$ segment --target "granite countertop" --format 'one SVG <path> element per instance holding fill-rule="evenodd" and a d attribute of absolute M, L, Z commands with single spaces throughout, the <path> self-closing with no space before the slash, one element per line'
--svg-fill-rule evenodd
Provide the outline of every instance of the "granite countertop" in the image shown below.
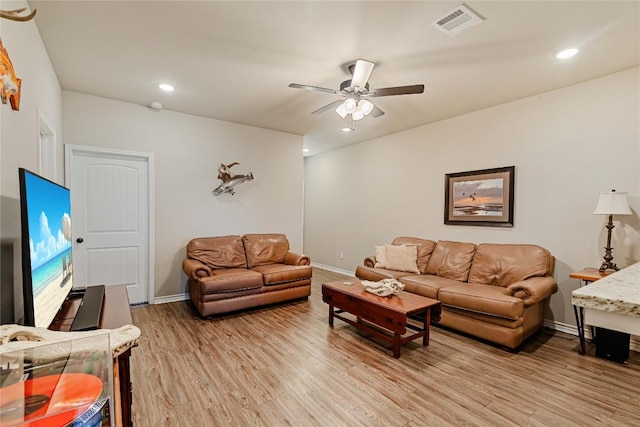
<path fill-rule="evenodd" d="M 572 292 L 572 304 L 586 308 L 614 312 L 617 314 L 640 317 L 640 262 L 634 264 Z"/>

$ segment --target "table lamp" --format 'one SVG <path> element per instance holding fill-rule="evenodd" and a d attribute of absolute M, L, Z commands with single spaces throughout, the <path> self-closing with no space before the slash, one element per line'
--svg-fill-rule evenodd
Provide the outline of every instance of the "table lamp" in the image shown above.
<path fill-rule="evenodd" d="M 632 213 L 629 207 L 626 192 L 617 192 L 615 189 L 610 192 L 601 192 L 598 201 L 597 205 L 593 214 L 600 215 L 609 215 L 607 226 L 604 226 L 608 229 L 607 245 L 605 248 L 604 262 L 599 269 L 600 273 L 608 269 L 619 270 L 615 263 L 612 263 L 613 257 L 612 253 L 611 240 L 612 229 L 614 228 L 613 221 L 613 215 L 631 215 Z"/>

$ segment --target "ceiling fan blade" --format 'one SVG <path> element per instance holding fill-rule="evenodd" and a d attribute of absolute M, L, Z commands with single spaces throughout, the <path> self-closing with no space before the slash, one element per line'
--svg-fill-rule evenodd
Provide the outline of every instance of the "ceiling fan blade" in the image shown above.
<path fill-rule="evenodd" d="M 299 84 L 295 83 L 288 84 L 290 88 L 294 88 L 306 90 L 322 92 L 334 94 L 338 94 L 341 92 L 338 90 L 332 89 L 314 86 L 308 85 Z"/>
<path fill-rule="evenodd" d="M 372 97 L 391 96 L 396 95 L 415 94 L 419 94 L 424 92 L 424 85 L 421 84 L 419 85 L 401 86 L 377 89 L 372 90 L 369 96 Z"/>
<path fill-rule="evenodd" d="M 350 87 L 353 88 L 360 87 L 358 88 L 364 89 L 367 83 L 375 64 L 372 62 L 364 60 L 357 60 L 354 69 Z"/>
<path fill-rule="evenodd" d="M 378 107 L 374 105 L 374 107 L 370 114 L 372 117 L 376 118 L 381 116 L 385 114 L 383 110 L 382 110 Z"/>
<path fill-rule="evenodd" d="M 338 108 L 336 107 L 345 101 L 342 100 L 337 100 L 320 108 L 312 112 L 311 114 L 316 115 L 321 114 L 331 109 Z"/>

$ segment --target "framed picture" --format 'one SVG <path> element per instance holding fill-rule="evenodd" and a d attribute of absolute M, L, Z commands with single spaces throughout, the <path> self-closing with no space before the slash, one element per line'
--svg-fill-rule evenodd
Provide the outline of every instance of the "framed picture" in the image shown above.
<path fill-rule="evenodd" d="M 514 176 L 515 166 L 445 174 L 445 199 L 444 222 L 450 225 L 463 225 L 509 227 L 513 227 L 514 209 Z"/>

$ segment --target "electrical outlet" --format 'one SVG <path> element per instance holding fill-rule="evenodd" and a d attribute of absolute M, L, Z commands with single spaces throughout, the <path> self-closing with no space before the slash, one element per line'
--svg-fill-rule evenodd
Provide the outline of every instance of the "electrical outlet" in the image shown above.
<path fill-rule="evenodd" d="M 344 254 L 345 253 L 341 252 L 339 254 L 339 259 L 342 260 L 344 259 Z"/>

